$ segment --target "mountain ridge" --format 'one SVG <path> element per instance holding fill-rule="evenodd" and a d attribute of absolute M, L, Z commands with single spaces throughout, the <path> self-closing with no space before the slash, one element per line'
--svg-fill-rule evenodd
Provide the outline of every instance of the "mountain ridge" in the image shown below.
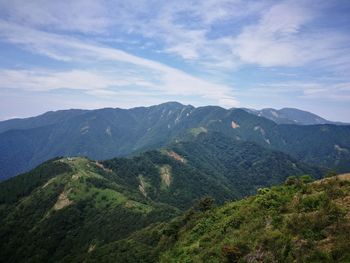
<path fill-rule="evenodd" d="M 191 196 L 186 206 L 182 206 L 181 202 L 175 192 L 169 192 L 175 199 L 163 199 L 151 194 L 153 188 L 148 187 L 157 185 L 154 175 L 159 179 L 159 186 L 154 190 L 166 193 L 169 186 L 177 184 L 174 177 L 168 181 L 161 174 L 167 170 L 164 161 L 171 167 L 168 171 L 176 172 L 176 166 L 192 165 L 194 161 L 185 150 L 193 149 L 193 143 L 181 150 L 172 147 L 146 153 L 142 156 L 130 159 L 121 158 L 103 162 L 92 161 L 82 157 L 64 157 L 48 161 L 27 174 L 23 174 L 0 183 L 0 233 L 2 237 L 0 256 L 10 262 L 36 261 L 69 262 L 185 262 L 190 258 L 202 261 L 209 258 L 213 262 L 221 262 L 232 257 L 243 258 L 259 253 L 268 259 L 272 256 L 286 262 L 300 255 L 298 246 L 294 245 L 305 241 L 308 245 L 302 254 L 306 257 L 317 257 L 318 262 L 329 262 L 330 257 L 341 259 L 347 256 L 344 235 L 346 231 L 346 219 L 344 209 L 349 209 L 344 201 L 350 193 L 350 183 L 346 183 L 348 177 L 330 178 L 310 184 L 310 176 L 289 177 L 283 175 L 280 182 L 285 181 L 285 185 L 268 188 L 259 188 L 255 196 L 249 196 L 239 201 L 222 200 L 216 208 L 203 187 L 203 179 L 197 180 L 195 185 L 199 191 L 197 197 Z M 317 248 L 326 242 L 333 247 L 322 255 Z M 190 179 L 195 175 L 183 170 L 175 176 L 184 176 Z M 280 253 L 284 246 L 291 243 L 290 253 Z M 294 229 L 289 217 L 291 213 L 298 222 Z M 270 176 L 277 167 L 273 166 L 264 174 Z M 202 145 L 208 138 L 200 138 L 198 145 Z M 219 158 L 211 161 L 217 164 L 223 163 Z M 231 163 L 237 163 L 234 157 L 230 157 Z M 309 221 L 301 220 L 299 216 L 305 216 Z M 184 189 L 188 193 L 194 193 L 194 190 Z M 218 180 L 217 176 L 212 173 L 213 169 L 209 169 L 211 174 Z M 237 180 L 235 185 L 241 185 L 241 181 Z M 133 184 L 133 175 L 138 184 Z M 190 154 L 196 157 L 196 150 Z M 215 147 L 223 147 L 219 142 Z M 313 213 L 317 213 L 318 217 L 312 217 Z M 240 239 L 234 238 L 238 232 Z M 252 215 L 256 220 L 249 220 Z M 327 239 L 332 234 L 334 239 Z M 337 248 L 342 253 L 335 253 Z M 221 195 L 214 194 L 217 199 Z M 312 230 L 306 231 L 310 225 Z M 245 155 L 244 160 L 250 160 Z M 339 226 L 334 231 L 332 227 Z M 250 175 L 247 169 L 245 174 Z M 324 198 L 329 195 L 330 199 Z M 317 246 L 313 245 L 316 240 Z"/>
<path fill-rule="evenodd" d="M 258 116 L 267 118 L 279 124 L 285 124 L 308 125 L 328 124 L 339 125 L 349 125 L 349 123 L 342 122 L 336 121 L 330 121 L 323 118 L 313 113 L 295 108 L 284 107 L 286 108 L 277 109 L 271 108 L 266 108 L 259 110 L 254 109 L 242 108 L 243 109 L 250 113 L 252 113 Z"/>
<path fill-rule="evenodd" d="M 97 110 L 73 112 L 72 116 L 67 112 L 59 112 L 59 117 L 55 118 L 48 123 L 40 117 L 38 122 L 29 122 L 27 130 L 21 123 L 20 129 L 3 131 L 0 135 L 0 176 L 2 180 L 28 170 L 48 159 L 58 156 L 70 156 L 74 155 L 87 156 L 93 159 L 108 159 L 118 156 L 125 156 L 151 149 L 162 147 L 176 141 L 185 140 L 190 137 L 191 131 L 204 129 L 210 131 L 215 131 L 237 140 L 252 141 L 266 148 L 284 152 L 302 162 L 337 169 L 344 172 L 349 170 L 348 160 L 350 160 L 350 126 L 324 125 L 279 125 L 272 121 L 249 113 L 241 109 L 235 109 L 227 110 L 217 106 L 207 106 L 195 108 L 189 105 L 185 106 L 179 103 L 166 103 L 150 107 L 140 107 L 129 110 L 108 108 Z M 4 124 L 2 130 L 9 123 Z"/>
<path fill-rule="evenodd" d="M 346 125 L 350 125 L 349 123 L 334 121 L 327 120 L 313 113 L 295 108 L 285 107 L 280 109 L 268 108 L 264 108 L 260 110 L 250 108 L 246 108 L 230 108 L 233 109 L 241 109 L 259 116 L 267 118 L 280 124 L 289 124 L 310 125 L 323 124 Z M 5 120 L 0 121 L 0 133 L 13 128 L 13 126 L 24 125 L 25 122 L 36 119 L 44 119 L 49 116 L 56 115 L 62 115 L 70 113 L 74 116 L 75 114 L 84 113 L 91 111 L 102 110 L 125 110 L 129 111 L 132 110 L 136 111 L 142 109 L 146 109 L 154 107 L 167 106 L 173 106 L 198 108 L 207 107 L 217 107 L 222 109 L 226 109 L 219 106 L 203 106 L 195 107 L 189 104 L 187 105 L 174 101 L 170 101 L 159 104 L 150 106 L 139 106 L 130 108 L 108 107 L 88 110 L 84 109 L 72 109 L 62 110 L 50 111 L 34 116 L 30 117 L 18 118 L 13 118 Z M 294 120 L 291 118 L 284 118 L 280 119 L 271 117 L 275 114 L 286 112 L 287 111 L 293 111 L 306 114 L 313 117 L 319 121 L 305 122 L 298 120 Z M 271 114 L 263 114 L 268 112 L 269 110 Z M 23 122 L 23 125 L 18 123 Z"/>
<path fill-rule="evenodd" d="M 241 198 L 256 192 L 258 188 L 282 183 L 288 176 L 294 175 L 301 176 L 306 173 L 312 174 L 316 177 L 321 177 L 321 171 L 298 162 L 283 153 L 271 151 L 251 142 L 239 142 L 215 133 L 203 132 L 195 135 L 194 140 L 175 143 L 159 150 L 148 151 L 130 158 L 116 158 L 104 161 L 95 161 L 82 157 L 60 157 L 46 162 L 27 173 L 16 176 L 0 183 L 0 235 L 2 239 L 0 246 L 0 258 L 5 258 L 10 262 L 21 262 L 24 258 L 28 261 L 80 262 L 97 247 L 120 241 L 128 237 L 137 231 L 157 223 L 161 224 L 193 206 L 197 201 L 206 196 L 213 196 L 220 205 L 230 200 Z"/>

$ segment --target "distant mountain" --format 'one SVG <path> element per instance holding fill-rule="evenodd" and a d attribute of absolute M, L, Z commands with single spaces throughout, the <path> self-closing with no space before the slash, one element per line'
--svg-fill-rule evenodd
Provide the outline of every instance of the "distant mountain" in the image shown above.
<path fill-rule="evenodd" d="M 312 174 L 320 177 L 320 171 L 299 162 L 282 153 L 269 150 L 250 142 L 240 142 L 215 133 L 211 134 L 203 133 L 198 135 L 190 142 L 179 142 L 156 151 L 148 151 L 132 158 L 116 158 L 102 162 L 98 162 L 79 157 L 58 158 L 44 163 L 30 172 L 16 176 L 0 184 L 0 258 L 6 258 L 8 262 L 59 262 L 85 262 L 85 258 L 97 248 L 117 242 L 129 237 L 137 231 L 158 222 L 166 221 L 192 206 L 195 201 L 209 195 L 214 197 L 218 204 L 256 192 L 258 188 L 281 183 L 289 176 L 294 175 Z"/>
<path fill-rule="evenodd" d="M 110 108 L 87 111 L 73 110 L 52 112 L 33 118 L 0 122 L 0 176 L 2 180 L 28 170 L 46 160 L 59 156 L 86 156 L 90 158 L 100 160 L 133 154 L 150 149 L 155 149 L 179 141 L 190 141 L 197 135 L 204 132 L 216 132 L 238 141 L 250 141 L 268 149 L 280 151 L 290 155 L 297 160 L 314 165 L 322 166 L 344 171 L 350 171 L 350 126 L 324 125 L 278 125 L 274 122 L 239 109 L 226 110 L 216 106 L 198 107 L 171 102 L 149 107 L 142 107 L 130 109 L 114 109 Z"/>
<path fill-rule="evenodd" d="M 328 124 L 343 125 L 349 125 L 345 123 L 329 121 L 315 114 L 305 111 L 299 109 L 291 108 L 283 108 L 278 110 L 271 108 L 266 108 L 261 110 L 249 109 L 243 108 L 248 112 L 271 120 L 279 124 L 285 124 L 308 125 Z"/>
<path fill-rule="evenodd" d="M 2 121 L 0 121 L 0 133 L 10 130 L 38 128 L 39 127 L 51 125 L 62 122 L 66 121 L 71 118 L 76 117 L 89 111 L 87 110 L 72 109 L 70 110 L 50 111 L 38 116 L 34 117 L 20 119 L 20 118 L 13 119 Z"/>

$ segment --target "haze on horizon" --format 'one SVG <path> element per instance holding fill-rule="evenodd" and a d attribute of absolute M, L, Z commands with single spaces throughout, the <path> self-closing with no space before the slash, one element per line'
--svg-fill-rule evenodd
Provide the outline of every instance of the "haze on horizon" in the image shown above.
<path fill-rule="evenodd" d="M 312 112 L 330 120 L 350 122 L 350 2 L 345 0 L 325 1 L 304 0 L 288 1 L 199 0 L 189 1 L 181 0 L 173 2 L 140 0 L 132 1 L 117 0 L 109 1 L 98 0 L 54 1 L 35 0 L 31 1 L 17 0 L 8 1 L 0 0 L 0 120 L 37 115 L 52 110 L 75 108 L 90 109 L 106 107 L 130 108 L 137 106 L 147 106 L 168 101 L 175 101 L 196 106 L 217 105 L 224 107 L 273 108 L 293 107 Z"/>

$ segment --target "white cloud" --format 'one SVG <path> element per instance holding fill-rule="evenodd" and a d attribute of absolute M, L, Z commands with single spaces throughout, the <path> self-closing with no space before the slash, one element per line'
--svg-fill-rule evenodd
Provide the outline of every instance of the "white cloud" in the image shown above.
<path fill-rule="evenodd" d="M 330 66 L 346 71 L 349 66 L 349 48 L 343 49 L 350 42 L 349 36 L 334 28 L 322 31 L 318 26 L 315 30 L 307 26 L 323 11 L 321 3 L 316 5 L 311 1 L 300 0 L 274 1 L 212 0 L 202 1 L 198 0 L 190 1 L 185 0 L 173 1 L 120 0 L 110 1 L 84 0 L 70 1 L 66 0 L 49 2 L 42 0 L 24 1 L 16 0 L 9 2 L 4 0 L 0 0 L 0 6 L 9 21 L 41 29 L 71 31 L 96 34 L 101 33 L 112 39 L 116 37 L 121 41 L 129 36 L 146 38 L 152 45 L 143 47 L 175 55 L 198 66 L 212 69 L 214 64 L 220 70 L 238 69 L 238 65 L 253 64 L 266 67 L 284 66 L 288 67 L 303 66 L 316 61 L 318 66 Z M 69 56 L 61 53 L 60 56 L 48 49 L 37 44 L 36 49 L 42 53 L 61 60 L 68 60 Z M 135 45 L 138 49 L 141 45 Z"/>
<path fill-rule="evenodd" d="M 32 91 L 46 91 L 58 89 L 94 90 L 99 90 L 107 88 L 112 85 L 124 85 L 127 83 L 134 84 L 130 80 L 127 82 L 109 78 L 100 73 L 92 72 L 81 70 L 75 70 L 58 72 L 38 69 L 32 70 L 0 70 L 0 88 L 7 88 L 24 89 Z"/>
<path fill-rule="evenodd" d="M 9 1 L 5 0 L 0 0 L 0 5 L 3 15 L 10 21 L 24 25 L 40 28 L 47 28 L 68 31 L 75 31 L 85 33 L 104 33 L 111 24 L 112 21 L 108 18 L 108 8 L 107 3 L 103 0 L 76 0 L 72 1 L 68 0 L 53 1 L 39 0 L 21 1 L 23 0 L 13 0 Z"/>
<path fill-rule="evenodd" d="M 241 95 L 247 97 L 255 98 L 256 97 L 265 97 L 270 98 L 274 97 L 279 98 L 294 98 L 295 102 L 300 99 L 319 100 L 332 102 L 339 101 L 350 101 L 350 83 L 348 82 L 327 83 L 317 82 L 299 82 L 294 81 L 290 82 L 280 82 L 272 83 L 260 84 L 256 86 L 250 87 L 243 91 L 237 91 L 236 95 L 241 97 Z"/>
<path fill-rule="evenodd" d="M 145 87 L 162 94 L 186 96 L 198 96 L 218 103 L 222 98 L 231 99 L 232 105 L 237 103 L 232 93 L 232 88 L 228 86 L 217 84 L 198 78 L 179 70 L 154 61 L 135 56 L 120 50 L 82 41 L 75 38 L 40 31 L 8 23 L 4 21 L 0 21 L 0 37 L 8 42 L 20 45 L 34 52 L 42 54 L 58 60 L 79 62 L 79 61 L 100 63 L 102 68 L 104 62 L 116 63 L 118 71 L 105 72 L 100 70 L 96 72 L 89 70 L 74 70 L 66 72 L 54 72 L 38 70 L 26 71 L 2 71 L 0 83 L 4 88 L 16 82 L 16 87 L 22 87 L 34 89 L 49 89 L 60 88 L 83 89 L 91 90 L 94 89 L 105 89 L 110 87 L 117 88 L 121 85 L 132 85 Z M 118 63 L 126 63 L 126 68 L 123 69 Z M 115 74 L 119 77 L 116 80 Z"/>
<path fill-rule="evenodd" d="M 138 96 L 154 103 L 161 96 L 200 100 L 224 106 L 238 106 L 235 95 L 268 96 L 293 92 L 304 98 L 326 98 L 328 93 L 331 100 L 347 99 L 346 90 L 348 86 L 337 86 L 338 78 L 329 86 L 320 84 L 321 80 L 309 78 L 310 82 L 298 83 L 276 83 L 269 86 L 237 91 L 228 85 L 215 83 L 212 79 L 230 79 L 230 74 L 240 74 L 239 69 L 246 67 L 257 72 L 259 67 L 271 68 L 278 67 L 299 67 L 301 71 L 305 67 L 320 71 L 341 74 L 347 82 L 350 66 L 350 35 L 336 27 L 324 28 L 316 24 L 327 20 L 317 20 L 320 14 L 325 17 L 327 10 L 308 0 L 282 1 L 218 0 L 194 1 L 121 0 L 107 1 L 102 0 L 50 1 L 39 0 L 27 1 L 14 0 L 10 1 L 0 0 L 0 39 L 5 42 L 22 47 L 36 54 L 40 54 L 61 62 L 69 69 L 55 71 L 41 68 L 32 68 L 25 70 L 1 70 L 0 75 L 0 88 L 8 86 L 31 90 L 50 90 L 62 87 L 83 90 L 85 94 L 102 98 L 121 96 L 131 103 L 133 97 Z M 183 71 L 152 60 L 132 55 L 133 48 L 156 53 L 165 60 L 172 60 L 174 55 L 190 68 L 196 67 L 207 79 L 196 77 Z M 101 42 L 122 47 L 130 52 L 101 45 Z M 297 70 L 294 79 L 298 78 Z"/>

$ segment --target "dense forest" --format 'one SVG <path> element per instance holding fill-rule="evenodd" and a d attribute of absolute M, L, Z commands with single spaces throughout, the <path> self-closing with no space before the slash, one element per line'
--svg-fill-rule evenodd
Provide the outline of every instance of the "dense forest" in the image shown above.
<path fill-rule="evenodd" d="M 195 107 L 173 102 L 148 107 L 141 107 L 130 109 L 115 109 L 109 108 L 89 111 L 81 110 L 73 110 L 50 112 L 36 117 L 19 120 L 12 120 L 0 122 L 0 180 L 28 171 L 46 160 L 60 156 L 86 156 L 90 158 L 100 160 L 136 154 L 144 151 L 157 149 L 175 142 L 190 140 L 197 135 L 204 132 L 215 132 L 237 141 L 249 141 L 271 150 L 283 152 L 300 162 L 332 169 L 342 172 L 350 171 L 350 125 L 334 125 L 330 124 L 316 125 L 295 125 L 278 124 L 268 119 L 254 115 L 242 109 L 226 109 L 215 106 Z"/>

